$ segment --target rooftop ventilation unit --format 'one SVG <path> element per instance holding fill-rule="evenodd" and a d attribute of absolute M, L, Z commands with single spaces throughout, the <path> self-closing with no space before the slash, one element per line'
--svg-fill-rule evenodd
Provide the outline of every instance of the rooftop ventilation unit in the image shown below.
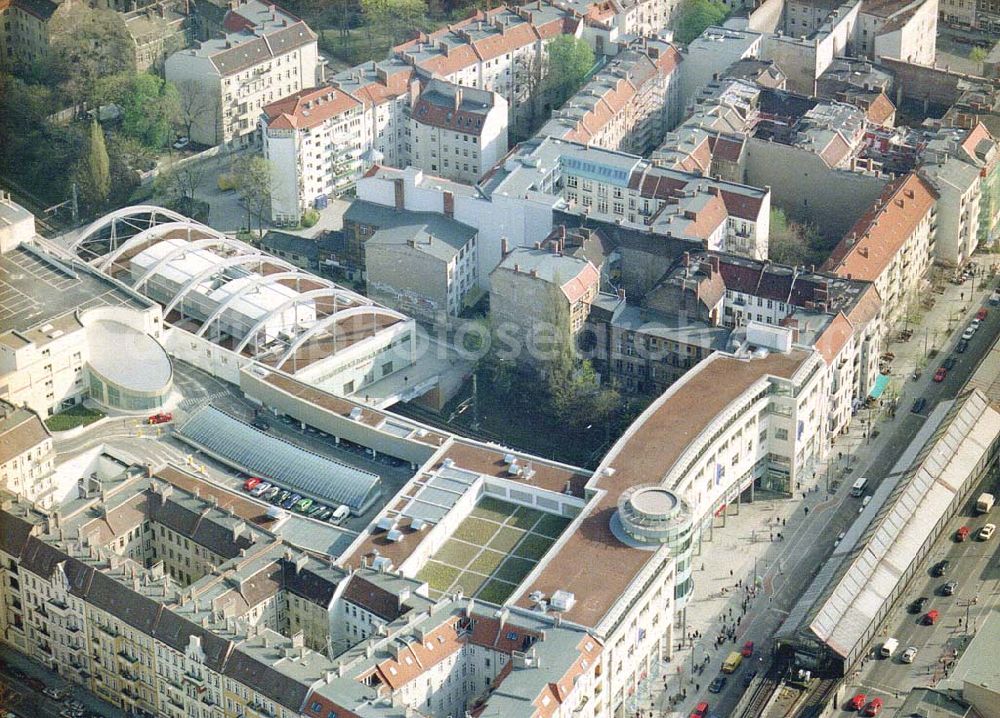
<path fill-rule="evenodd" d="M 394 529 L 396 525 L 396 521 L 393 517 L 385 516 L 380 518 L 376 524 L 376 527 L 380 530 L 390 531 Z"/>
<path fill-rule="evenodd" d="M 442 464 L 444 468 L 451 468 L 455 466 L 455 463 L 453 459 L 449 457 L 450 458 L 445 458 Z"/>
<path fill-rule="evenodd" d="M 415 531 L 421 531 L 428 526 L 427 521 L 417 518 L 412 519 L 410 524 L 410 528 Z"/>
<path fill-rule="evenodd" d="M 504 454 L 504 463 L 508 465 L 515 464 L 517 460 L 515 455 L 511 453 Z"/>
<path fill-rule="evenodd" d="M 362 407 L 355 407 L 351 409 L 349 416 L 351 420 L 358 421 L 362 418 Z"/>
<path fill-rule="evenodd" d="M 404 537 L 403 533 L 397 529 L 393 529 L 388 532 L 386 538 L 389 541 L 394 543 L 402 541 Z"/>
<path fill-rule="evenodd" d="M 373 559 L 372 564 L 371 563 L 372 568 L 380 572 L 385 572 L 391 570 L 392 566 L 392 561 L 388 557 L 380 556 Z"/>
<path fill-rule="evenodd" d="M 557 590 L 552 595 L 550 601 L 553 609 L 563 612 L 571 610 L 575 604 L 575 596 L 573 593 L 563 590 Z"/>

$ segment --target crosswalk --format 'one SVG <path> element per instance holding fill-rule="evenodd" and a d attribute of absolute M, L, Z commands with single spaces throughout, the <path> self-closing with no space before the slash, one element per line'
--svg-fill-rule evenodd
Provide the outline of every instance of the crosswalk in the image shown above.
<path fill-rule="evenodd" d="M 178 404 L 178 408 L 185 411 L 189 411 L 222 398 L 231 396 L 231 393 L 227 391 L 219 391 L 214 393 L 203 396 L 193 397 L 187 398 L 183 400 Z"/>

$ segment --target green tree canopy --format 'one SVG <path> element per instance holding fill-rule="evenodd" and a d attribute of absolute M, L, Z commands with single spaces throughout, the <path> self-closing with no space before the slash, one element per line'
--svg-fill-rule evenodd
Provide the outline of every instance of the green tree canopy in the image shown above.
<path fill-rule="evenodd" d="M 138 141 L 152 149 L 160 149 L 167 145 L 173 134 L 174 128 L 181 120 L 181 104 L 179 92 L 175 86 L 150 73 L 132 75 L 122 73 L 104 79 L 98 84 L 97 94 L 102 102 L 113 102 L 121 106 L 123 112 L 122 125 L 122 134 Z"/>
<path fill-rule="evenodd" d="M 107 151 L 103 132 L 98 122 L 94 119 L 91 123 L 86 146 L 77 166 L 76 179 L 78 183 L 81 200 L 86 207 L 93 211 L 100 210 L 108 199 L 111 189 L 110 161 Z"/>
<path fill-rule="evenodd" d="M 241 205 L 247 210 L 247 228 L 250 229 L 252 219 L 257 218 L 258 231 L 259 235 L 263 236 L 263 219 L 269 206 L 272 189 L 271 162 L 258 155 L 241 155 L 233 162 L 231 170 L 236 192 L 239 196 Z"/>
<path fill-rule="evenodd" d="M 720 24 L 728 14 L 729 10 L 725 4 L 716 0 L 684 0 L 680 8 L 675 27 L 675 41 L 686 45 L 702 34 L 707 27 Z"/>
<path fill-rule="evenodd" d="M 48 63 L 51 80 L 62 88 L 67 95 L 75 101 L 94 102 L 96 89 L 101 78 L 120 73 L 135 72 L 134 44 L 119 13 L 110 10 L 91 8 L 85 3 L 63 3 L 54 14 L 49 24 L 50 50 Z"/>
<path fill-rule="evenodd" d="M 547 45 L 547 71 L 545 77 L 545 91 L 548 101 L 552 107 L 561 106 L 579 89 L 584 79 L 595 63 L 594 53 L 586 42 L 571 35 L 561 35 Z"/>

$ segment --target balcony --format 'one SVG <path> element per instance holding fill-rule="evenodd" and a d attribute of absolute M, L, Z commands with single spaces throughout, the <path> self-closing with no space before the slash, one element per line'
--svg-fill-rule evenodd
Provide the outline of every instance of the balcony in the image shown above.
<path fill-rule="evenodd" d="M 197 686 L 204 686 L 205 682 L 204 678 L 200 676 L 186 671 L 182 674 L 184 679 L 192 683 Z"/>
<path fill-rule="evenodd" d="M 67 603 L 53 599 L 49 599 L 46 604 L 56 615 L 65 615 L 69 610 L 69 606 Z"/>
<path fill-rule="evenodd" d="M 108 636 L 112 638 L 117 638 L 119 635 L 118 631 L 109 625 L 98 623 L 97 628 Z"/>
<path fill-rule="evenodd" d="M 124 651 L 119 651 L 116 655 L 122 661 L 132 665 L 139 663 L 139 659 L 130 655 Z"/>

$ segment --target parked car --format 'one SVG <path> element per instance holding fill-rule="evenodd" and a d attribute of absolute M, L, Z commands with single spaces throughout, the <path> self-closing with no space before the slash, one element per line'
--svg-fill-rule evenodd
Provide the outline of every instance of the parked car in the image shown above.
<path fill-rule="evenodd" d="M 282 490 L 269 500 L 273 503 L 277 505 L 281 505 L 292 495 L 290 491 L 286 490 Z"/>
<path fill-rule="evenodd" d="M 63 696 L 64 696 L 63 692 L 53 687 L 45 687 L 42 691 L 44 695 L 45 695 L 55 700 L 62 700 Z"/>
<path fill-rule="evenodd" d="M 981 528 L 978 535 L 979 540 L 984 541 L 988 540 L 993 537 L 996 531 L 996 524 L 988 523 Z"/>
<path fill-rule="evenodd" d="M 190 144 L 190 140 L 187 136 L 182 136 L 177 139 L 172 145 L 173 149 L 177 150 L 181 150 L 186 148 Z"/>
<path fill-rule="evenodd" d="M 703 701 L 697 704 L 694 709 L 690 714 L 689 718 L 704 718 L 708 715 L 709 705 L 707 702 Z"/>
<path fill-rule="evenodd" d="M 247 492 L 251 492 L 255 487 L 262 483 L 262 479 L 254 477 L 252 477 L 245 480 L 243 486 L 243 490 Z"/>
<path fill-rule="evenodd" d="M 933 377 L 933 381 L 937 383 L 943 382 L 947 375 L 948 371 L 944 366 L 938 368 Z"/>
<path fill-rule="evenodd" d="M 934 625 L 938 620 L 940 615 L 938 610 L 932 609 L 925 614 L 922 621 L 924 625 Z"/>
<path fill-rule="evenodd" d="M 314 504 L 310 509 L 307 514 L 310 517 L 315 517 L 322 512 L 325 506 L 321 504 Z"/>
<path fill-rule="evenodd" d="M 905 650 L 901 656 L 901 660 L 903 663 L 912 664 L 918 652 L 918 648 L 914 646 L 910 646 Z"/>
<path fill-rule="evenodd" d="M 925 409 L 927 402 L 926 398 L 920 397 L 913 402 L 911 412 L 919 414 Z"/>
<path fill-rule="evenodd" d="M 968 347 L 968 340 L 963 339 L 958 342 L 956 349 L 956 352 L 960 354 L 964 353 Z"/>
<path fill-rule="evenodd" d="M 754 651 L 754 641 L 746 641 L 741 650 L 741 654 L 744 658 L 748 658 L 752 656 Z"/>
<path fill-rule="evenodd" d="M 744 674 L 744 681 L 745 685 L 749 686 L 758 674 L 757 670 L 750 670 Z"/>
<path fill-rule="evenodd" d="M 280 504 L 282 508 L 286 509 L 290 509 L 298 502 L 304 497 L 296 493 L 288 497 Z"/>
<path fill-rule="evenodd" d="M 727 676 L 723 674 L 718 674 L 708 686 L 709 692 L 717 694 L 723 690 L 727 681 Z"/>
<path fill-rule="evenodd" d="M 928 601 L 928 597 L 922 596 L 916 599 L 910 604 L 909 609 L 910 613 L 914 614 L 918 614 L 922 612 Z"/>
<path fill-rule="evenodd" d="M 315 517 L 317 520 L 324 521 L 328 520 L 331 515 L 332 515 L 333 511 L 330 507 L 324 507 L 322 511 L 318 513 Z"/>
<path fill-rule="evenodd" d="M 251 495 L 257 497 L 263 497 L 267 491 L 274 487 L 269 482 L 263 481 L 255 486 L 250 492 Z"/>
<path fill-rule="evenodd" d="M 854 696 L 849 702 L 848 704 L 850 708 L 856 711 L 861 709 L 865 705 L 867 698 L 866 694 L 860 693 Z"/>
<path fill-rule="evenodd" d="M 970 324 L 970 325 L 963 333 L 961 338 L 966 341 L 971 340 L 973 337 L 978 327 Z"/>
<path fill-rule="evenodd" d="M 883 701 L 879 698 L 873 698 L 865 707 L 863 711 L 863 715 L 870 718 L 879 715 L 883 706 Z"/>
<path fill-rule="evenodd" d="M 160 412 L 147 418 L 147 424 L 154 425 L 167 423 L 173 420 L 173 415 L 169 412 Z"/>
<path fill-rule="evenodd" d="M 988 314 L 988 310 L 984 307 L 979 309 L 975 316 L 976 319 L 981 322 L 987 318 Z"/>
<path fill-rule="evenodd" d="M 280 487 L 276 486 L 272 486 L 261 493 L 261 498 L 268 501 L 272 501 L 281 491 Z"/>
<path fill-rule="evenodd" d="M 333 523 L 339 523 L 347 519 L 350 514 L 350 510 L 348 506 L 344 505 L 340 505 L 337 509 L 333 511 L 329 520 Z"/>
<path fill-rule="evenodd" d="M 949 581 L 944 584 L 941 589 L 942 594 L 948 596 L 954 595 L 957 590 L 957 581 Z"/>
<path fill-rule="evenodd" d="M 1000 304 L 1000 292 L 994 290 L 989 299 L 989 303 L 995 306 Z"/>
<path fill-rule="evenodd" d="M 968 526 L 962 526 L 956 531 L 955 538 L 956 542 L 963 542 L 967 540 L 969 536 L 970 530 Z"/>
<path fill-rule="evenodd" d="M 312 498 L 303 498 L 296 503 L 293 508 L 300 513 L 304 513 L 308 512 L 314 502 Z"/>
<path fill-rule="evenodd" d="M 954 368 L 957 362 L 957 358 L 953 356 L 948 356 L 945 360 L 942 365 L 942 367 L 949 371 Z"/>
<path fill-rule="evenodd" d="M 950 560 L 946 559 L 938 562 L 932 569 L 932 574 L 937 577 L 945 576 L 950 566 Z"/>
<path fill-rule="evenodd" d="M 40 692 L 44 690 L 46 686 L 42 681 L 37 678 L 30 676 L 26 676 L 22 681 L 33 690 L 37 692 Z"/>

